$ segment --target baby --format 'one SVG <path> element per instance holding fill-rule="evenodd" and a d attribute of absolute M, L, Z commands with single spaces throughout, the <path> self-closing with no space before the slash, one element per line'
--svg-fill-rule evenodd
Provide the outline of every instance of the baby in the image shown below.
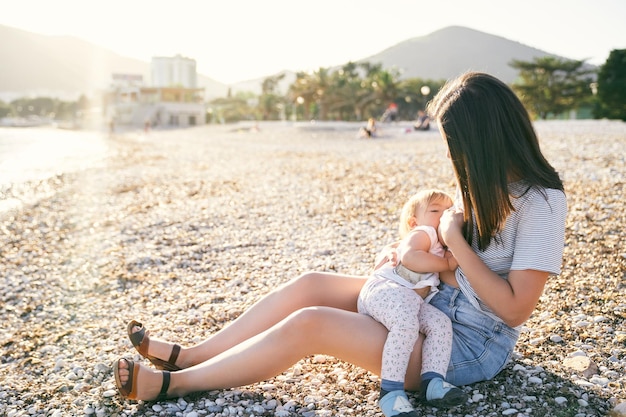
<path fill-rule="evenodd" d="M 420 394 L 422 401 L 437 407 L 450 407 L 466 402 L 467 396 L 462 390 L 446 382 L 444 378 L 449 363 L 452 340 L 452 330 L 450 320 L 436 308 L 427 303 L 436 292 L 439 281 L 438 272 L 456 269 L 457 263 L 453 257 L 444 257 L 445 251 L 438 239 L 437 231 L 442 213 L 454 203 L 449 195 L 439 190 L 424 190 L 411 197 L 403 207 L 400 224 L 400 241 L 388 246 L 381 259 L 377 259 L 376 268 L 361 290 L 358 301 L 358 312 L 369 316 L 382 323 L 389 331 L 383 351 L 379 405 L 386 417 L 399 416 L 418 417 L 404 390 L 404 380 L 412 350 L 421 331 L 425 336 L 422 352 L 421 383 Z"/>

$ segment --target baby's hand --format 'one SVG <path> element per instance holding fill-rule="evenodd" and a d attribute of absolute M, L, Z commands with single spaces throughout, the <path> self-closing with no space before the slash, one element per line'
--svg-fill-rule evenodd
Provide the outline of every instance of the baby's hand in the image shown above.
<path fill-rule="evenodd" d="M 446 259 L 448 263 L 448 267 L 450 271 L 455 271 L 458 267 L 458 263 L 451 252 L 447 249 L 444 254 L 444 259 Z"/>

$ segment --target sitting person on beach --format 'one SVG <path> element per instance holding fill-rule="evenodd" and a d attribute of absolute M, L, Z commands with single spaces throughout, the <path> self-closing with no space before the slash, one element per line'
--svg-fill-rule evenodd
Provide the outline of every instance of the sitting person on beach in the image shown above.
<path fill-rule="evenodd" d="M 445 251 L 437 236 L 439 221 L 444 211 L 453 205 L 452 197 L 440 190 L 423 190 L 411 197 L 405 204 L 401 212 L 400 235 L 402 240 L 391 246 L 391 253 L 378 262 L 377 268 L 361 289 L 357 303 L 358 312 L 368 315 L 383 324 L 389 331 L 383 350 L 379 404 L 386 417 L 396 416 L 417 417 L 404 389 L 404 381 L 412 351 L 420 332 L 425 335 L 422 350 L 420 397 L 424 402 L 437 407 L 451 407 L 465 402 L 467 397 L 462 390 L 444 381 L 452 347 L 452 328 L 449 318 L 427 302 L 437 291 L 439 271 L 454 271 L 457 265 L 453 257 L 444 258 Z"/>
<path fill-rule="evenodd" d="M 561 178 L 541 152 L 538 139 L 527 111 L 509 86 L 488 74 L 469 72 L 446 84 L 429 105 L 428 112 L 438 124 L 451 162 L 459 194 L 455 206 L 443 212 L 439 225 L 440 240 L 453 255 L 458 265 L 455 271 L 439 272 L 440 285 L 429 303 L 448 316 L 452 324 L 452 347 L 445 380 L 459 386 L 492 379 L 504 368 L 512 354 L 520 333 L 520 327 L 534 311 L 549 276 L 560 272 L 565 239 L 566 199 Z M 175 372 L 157 370 L 122 357 L 113 364 L 116 385 L 124 398 L 146 400 L 180 397 L 191 393 L 244 386 L 273 378 L 304 358 L 314 354 L 330 355 L 380 375 L 384 348 L 389 332 L 381 323 L 357 311 L 358 296 L 369 277 L 323 272 L 308 272 L 278 287 L 259 300 L 231 323 L 198 344 L 186 347 L 149 337 L 143 326 L 129 326 L 130 334 L 141 333 L 140 352 L 160 368 L 181 369 Z M 404 382 L 405 391 L 420 390 L 424 335 L 420 334 L 411 354 Z M 126 311 L 127 306 L 119 305 L 120 312 Z"/>
<path fill-rule="evenodd" d="M 397 118 L 398 114 L 398 107 L 396 103 L 393 102 L 389 104 L 389 105 L 381 117 L 381 121 L 384 122 L 395 122 Z"/>
<path fill-rule="evenodd" d="M 419 130 L 423 131 L 431 129 L 430 128 L 430 119 L 426 113 L 426 112 L 422 110 L 418 110 L 417 119 L 413 126 L 414 130 Z"/>
<path fill-rule="evenodd" d="M 359 137 L 362 138 L 372 138 L 376 136 L 377 126 L 376 128 L 376 123 L 375 119 L 370 117 L 368 120 L 367 126 L 365 127 L 361 127 L 359 130 Z"/>

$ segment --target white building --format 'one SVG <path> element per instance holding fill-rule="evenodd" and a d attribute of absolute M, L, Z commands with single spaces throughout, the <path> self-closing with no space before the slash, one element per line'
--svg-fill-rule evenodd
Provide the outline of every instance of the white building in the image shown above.
<path fill-rule="evenodd" d="M 151 64 L 152 77 L 150 86 L 144 86 L 141 77 L 127 74 L 114 74 L 108 97 L 109 118 L 115 125 L 132 126 L 149 126 L 158 128 L 177 127 L 185 127 L 205 124 L 206 112 L 203 99 L 204 95 L 204 88 L 197 88 L 196 62 L 192 59 L 182 57 L 178 55 L 174 57 L 153 57 Z"/>
<path fill-rule="evenodd" d="M 197 88 L 197 84 L 196 61 L 192 59 L 183 57 L 179 54 L 174 57 L 153 57 L 151 63 L 151 87 L 172 87 Z"/>

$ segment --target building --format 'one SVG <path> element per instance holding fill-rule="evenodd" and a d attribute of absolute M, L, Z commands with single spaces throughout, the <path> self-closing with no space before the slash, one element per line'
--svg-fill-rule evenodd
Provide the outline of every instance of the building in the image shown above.
<path fill-rule="evenodd" d="M 196 64 L 195 60 L 178 55 L 174 57 L 153 57 L 151 63 L 151 86 L 156 87 L 169 87 L 176 86 L 193 89 L 197 87 L 197 81 Z"/>
<path fill-rule="evenodd" d="M 107 117 L 117 125 L 132 127 L 138 127 L 149 126 L 158 128 L 179 127 L 186 127 L 205 124 L 204 89 L 197 87 L 196 64 L 195 60 L 178 55 L 174 57 L 153 57 L 151 64 L 151 73 L 152 79 L 149 86 L 144 85 L 143 76 L 134 74 L 113 74 L 112 82 L 107 99 Z"/>

